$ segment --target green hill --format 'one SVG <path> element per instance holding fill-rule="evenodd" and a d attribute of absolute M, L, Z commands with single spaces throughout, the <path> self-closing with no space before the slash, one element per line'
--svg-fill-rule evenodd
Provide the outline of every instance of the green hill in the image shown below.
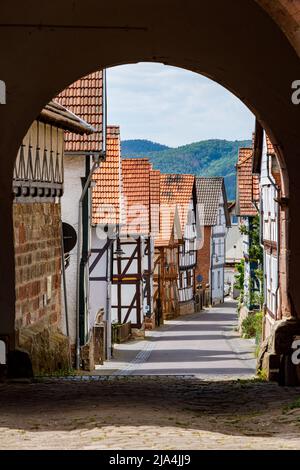
<path fill-rule="evenodd" d="M 122 141 L 122 154 L 126 155 L 129 153 L 130 155 L 138 153 L 142 153 L 155 152 L 169 149 L 169 147 L 164 145 L 147 140 L 140 139 L 136 139 L 134 140 L 128 140 Z"/>
<path fill-rule="evenodd" d="M 122 142 L 122 158 L 137 157 L 147 157 L 153 163 L 153 167 L 164 173 L 190 173 L 199 176 L 223 176 L 226 184 L 228 199 L 235 199 L 236 185 L 236 174 L 235 165 L 237 161 L 238 151 L 240 147 L 251 145 L 251 141 L 231 141 L 214 139 L 194 143 L 176 148 L 171 148 L 146 140 L 128 140 Z"/>

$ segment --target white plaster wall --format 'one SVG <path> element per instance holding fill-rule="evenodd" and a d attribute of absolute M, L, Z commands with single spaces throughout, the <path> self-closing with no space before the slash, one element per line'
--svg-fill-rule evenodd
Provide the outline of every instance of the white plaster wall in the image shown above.
<path fill-rule="evenodd" d="M 234 262 L 239 263 L 243 256 L 243 242 L 242 235 L 240 232 L 238 223 L 231 226 L 228 230 L 226 237 L 226 262 Z"/>
<path fill-rule="evenodd" d="M 104 310 L 104 319 L 109 321 L 110 295 L 110 270 L 107 264 L 109 255 L 108 251 L 105 252 L 98 263 L 90 274 L 90 326 L 94 325 L 97 314 L 101 308 Z M 93 249 L 100 249 L 104 247 L 108 239 L 98 238 L 96 228 L 92 226 L 91 236 Z M 97 253 L 91 253 L 89 264 L 90 267 L 97 256 Z M 109 280 L 91 280 L 95 277 L 107 278 Z"/>
<path fill-rule="evenodd" d="M 104 313 L 103 321 L 105 319 L 107 327 L 106 338 L 107 339 L 106 350 L 107 358 L 111 359 L 111 271 L 111 258 L 111 249 L 108 248 L 103 255 L 90 274 L 89 287 L 89 296 L 90 314 L 89 316 L 90 326 L 93 326 L 100 310 L 103 309 Z M 91 227 L 91 243 L 92 249 L 101 249 L 107 244 L 107 238 L 103 238 L 103 230 L 98 231 L 96 227 Z M 96 253 L 91 253 L 89 261 L 90 268 L 98 254 Z M 107 280 L 91 280 L 95 277 L 107 278 Z"/>
<path fill-rule="evenodd" d="M 278 203 L 274 200 L 278 195 L 276 190 L 271 182 L 275 183 L 274 179 L 271 173 L 271 158 L 268 165 L 267 154 L 265 144 L 264 148 L 261 166 L 261 172 L 260 183 L 262 198 L 261 208 L 263 212 L 263 238 L 270 241 L 277 242 L 277 224 L 276 220 L 278 207 Z M 268 175 L 268 167 L 269 165 L 269 178 Z"/>
<path fill-rule="evenodd" d="M 122 311 L 122 321 L 128 309 L 125 307 L 130 305 L 136 292 L 136 285 L 124 284 L 121 287 Z M 112 301 L 111 303 L 112 307 L 111 316 L 112 322 L 118 322 L 118 311 L 116 307 L 118 303 L 117 300 L 117 285 L 112 285 Z M 134 241 L 129 239 L 121 240 L 121 247 L 124 253 L 123 258 L 130 258 L 136 248 L 136 244 L 126 244 L 126 241 Z M 143 237 L 141 237 L 141 246 L 140 244 L 141 255 L 142 275 L 148 264 L 148 257 L 144 253 L 145 246 Z M 133 260 L 130 265 L 126 275 L 136 275 L 138 272 L 138 264 L 137 260 Z M 141 281 L 140 288 L 141 322 L 143 322 L 143 314 L 144 316 L 143 308 L 145 304 L 143 297 L 143 285 Z M 136 323 L 137 313 L 135 307 L 130 314 L 127 321 L 131 321 L 132 323 Z M 126 259 L 121 259 L 121 269 L 124 270 L 128 262 Z M 117 262 L 115 259 L 113 266 L 113 274 L 117 273 Z"/>
<path fill-rule="evenodd" d="M 218 216 L 216 225 L 212 227 L 212 233 L 211 244 L 215 243 L 216 249 L 216 253 L 212 257 L 211 282 L 211 287 L 212 303 L 223 302 L 224 298 L 224 266 L 225 262 L 226 242 L 225 243 L 227 233 L 226 220 L 225 216 L 223 195 L 221 195 L 219 205 Z M 218 276 L 220 281 L 218 282 Z"/>
<path fill-rule="evenodd" d="M 78 229 L 78 205 L 82 190 L 80 178 L 85 175 L 85 160 L 83 156 L 64 156 L 64 193 L 61 201 L 62 221 L 72 225 L 77 233 Z M 75 345 L 76 337 L 76 287 L 77 265 L 77 244 L 70 254 L 70 264 L 66 270 L 67 299 L 68 303 L 68 308 L 69 326 L 71 343 Z M 65 332 L 65 315 L 62 315 L 63 321 L 63 329 Z M 64 299 L 62 299 L 62 304 L 64 307 Z"/>

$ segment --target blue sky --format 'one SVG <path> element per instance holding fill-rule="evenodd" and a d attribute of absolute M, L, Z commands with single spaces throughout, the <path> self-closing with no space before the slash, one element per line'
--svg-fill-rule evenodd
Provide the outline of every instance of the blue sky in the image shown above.
<path fill-rule="evenodd" d="M 242 102 L 224 88 L 212 81 L 198 74 L 177 68 L 153 63 L 139 63 L 139 64 L 120 66 L 107 70 L 108 97 L 108 124 L 120 125 L 121 139 L 147 139 L 174 147 L 206 139 L 215 138 L 233 140 L 250 139 L 254 128 L 254 116 Z"/>

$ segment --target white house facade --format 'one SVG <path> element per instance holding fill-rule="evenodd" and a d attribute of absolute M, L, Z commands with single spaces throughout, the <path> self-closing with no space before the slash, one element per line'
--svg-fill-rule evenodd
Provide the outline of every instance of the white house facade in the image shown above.
<path fill-rule="evenodd" d="M 240 230 L 239 219 L 236 215 L 236 206 L 235 202 L 228 203 L 228 207 L 231 223 L 231 225 L 228 229 L 226 237 L 225 246 L 226 251 L 225 260 L 224 280 L 225 286 L 225 291 L 231 294 L 235 299 L 238 295 L 238 293 L 235 289 L 235 277 L 237 272 L 236 265 L 240 262 L 243 257 L 243 236 Z"/>
<path fill-rule="evenodd" d="M 274 149 L 268 137 L 265 135 L 261 162 L 260 179 L 261 201 L 260 207 L 261 225 L 261 241 L 264 251 L 264 290 L 265 312 L 264 336 L 268 337 L 272 327 L 276 320 L 280 319 L 279 265 L 279 251 L 280 207 L 278 202 L 280 195 L 280 185 L 281 183 L 278 164 Z"/>
<path fill-rule="evenodd" d="M 211 245 L 212 243 L 211 250 L 212 255 L 211 260 L 211 294 L 212 304 L 220 303 L 224 302 L 224 277 L 225 263 L 226 245 L 227 225 L 225 213 L 225 203 L 227 206 L 227 201 L 224 197 L 223 191 L 220 195 L 216 223 L 212 228 Z"/>
<path fill-rule="evenodd" d="M 197 277 L 210 291 L 210 301 L 212 305 L 223 302 L 224 300 L 224 279 L 226 244 L 226 238 L 228 229 L 230 226 L 230 218 L 228 208 L 227 198 L 224 180 L 222 177 L 214 177 L 210 178 L 200 177 L 196 177 L 196 183 L 197 203 L 203 212 L 202 222 L 204 226 L 204 235 L 203 246 L 197 251 Z"/>

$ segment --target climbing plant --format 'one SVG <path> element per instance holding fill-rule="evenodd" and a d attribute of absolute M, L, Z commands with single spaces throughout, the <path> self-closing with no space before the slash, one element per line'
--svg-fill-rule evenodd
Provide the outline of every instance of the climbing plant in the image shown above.
<path fill-rule="evenodd" d="M 239 300 L 239 303 L 247 303 L 260 309 L 262 308 L 264 300 L 263 287 L 263 249 L 260 242 L 260 219 L 259 215 L 252 218 L 248 228 L 247 226 L 242 224 L 240 227 L 240 233 L 249 236 L 251 241 L 249 247 L 249 255 L 248 262 L 254 267 L 253 270 L 254 277 L 250 279 L 249 298 L 246 299 L 244 291 L 245 267 L 245 262 L 244 258 L 236 267 L 238 272 L 236 276 L 236 281 L 235 285 L 241 292 Z"/>

